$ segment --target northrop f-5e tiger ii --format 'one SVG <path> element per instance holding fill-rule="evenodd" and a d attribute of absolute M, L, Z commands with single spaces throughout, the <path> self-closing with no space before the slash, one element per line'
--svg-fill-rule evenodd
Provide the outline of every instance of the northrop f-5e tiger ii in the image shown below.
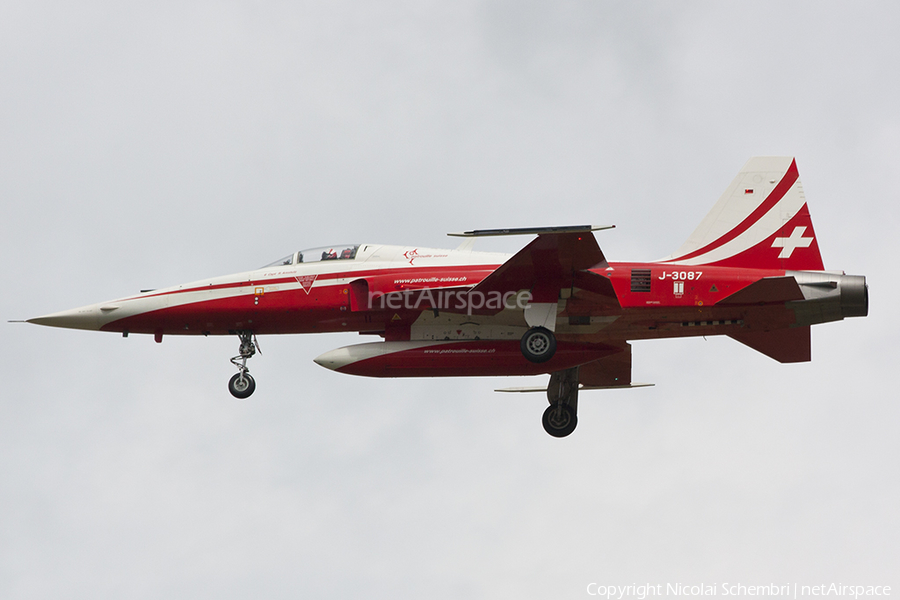
<path fill-rule="evenodd" d="M 31 319 L 30 324 L 155 336 L 158 343 L 167 335 L 237 335 L 240 353 L 231 359 L 237 370 L 227 386 L 234 397 L 247 398 L 257 387 L 246 363 L 258 350 L 257 335 L 351 331 L 379 336 L 382 340 L 334 349 L 314 359 L 320 365 L 342 373 L 372 377 L 425 377 L 550 375 L 547 387 L 515 388 L 506 391 L 546 391 L 549 404 L 543 415 L 543 427 L 552 436 L 565 437 L 576 428 L 578 391 L 633 387 L 630 341 L 657 338 L 726 335 L 784 364 L 811 360 L 810 325 L 868 315 L 868 292 L 865 277 L 825 270 L 795 161 L 789 157 L 751 158 L 686 242 L 670 256 L 650 262 L 610 262 L 598 246 L 592 225 L 469 231 L 452 235 L 468 238 L 455 250 L 353 243 L 297 251 L 257 270 L 178 285 Z M 531 235 L 531 241 L 514 255 L 472 251 L 473 238 L 499 235 Z"/>

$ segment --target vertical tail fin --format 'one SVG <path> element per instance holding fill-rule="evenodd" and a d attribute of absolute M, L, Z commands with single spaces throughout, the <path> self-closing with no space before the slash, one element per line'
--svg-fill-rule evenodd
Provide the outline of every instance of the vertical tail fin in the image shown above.
<path fill-rule="evenodd" d="M 682 246 L 672 255 L 659 261 L 691 265 L 716 265 L 749 268 L 765 268 L 791 270 L 824 270 L 823 264 L 795 161 L 792 157 L 754 157 L 747 162 L 710 212 Z"/>

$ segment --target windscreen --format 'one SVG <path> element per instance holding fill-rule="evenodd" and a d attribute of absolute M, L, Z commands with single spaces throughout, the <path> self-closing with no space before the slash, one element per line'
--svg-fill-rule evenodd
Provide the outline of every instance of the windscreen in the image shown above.
<path fill-rule="evenodd" d="M 302 250 L 284 257 L 266 265 L 263 268 L 286 266 L 330 260 L 351 260 L 355 258 L 360 244 L 340 244 L 338 245 L 326 246 Z"/>

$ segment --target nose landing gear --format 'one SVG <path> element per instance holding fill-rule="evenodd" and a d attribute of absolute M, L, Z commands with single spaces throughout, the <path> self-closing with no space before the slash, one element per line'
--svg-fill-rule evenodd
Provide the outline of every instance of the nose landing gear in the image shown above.
<path fill-rule="evenodd" d="M 237 367 L 239 372 L 230 379 L 228 385 L 229 392 L 235 397 L 240 399 L 244 399 L 250 396 L 255 390 L 256 385 L 254 379 L 249 373 L 249 369 L 246 365 L 247 360 L 253 356 L 259 349 L 259 345 L 255 337 L 251 331 L 237 331 L 240 340 L 239 355 L 231 358 L 231 362 Z"/>
<path fill-rule="evenodd" d="M 229 391 L 235 398 L 244 399 L 250 396 L 255 390 L 255 380 L 248 372 L 244 371 L 232 376 L 228 384 Z"/>

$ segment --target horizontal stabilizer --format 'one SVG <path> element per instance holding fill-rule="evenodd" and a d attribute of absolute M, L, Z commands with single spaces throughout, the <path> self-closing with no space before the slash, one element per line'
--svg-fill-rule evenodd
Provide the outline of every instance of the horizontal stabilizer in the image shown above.
<path fill-rule="evenodd" d="M 791 276 L 763 278 L 720 301 L 717 305 L 736 305 L 770 303 L 803 300 L 804 296 L 795 278 Z"/>
<path fill-rule="evenodd" d="M 771 331 L 743 331 L 727 334 L 732 338 L 782 363 L 807 362 L 811 360 L 811 337 L 810 326 L 780 329 Z"/>

